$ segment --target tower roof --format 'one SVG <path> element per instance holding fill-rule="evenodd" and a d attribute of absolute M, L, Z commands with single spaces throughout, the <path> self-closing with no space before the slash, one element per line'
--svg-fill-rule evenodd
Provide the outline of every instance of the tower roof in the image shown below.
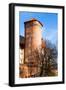
<path fill-rule="evenodd" d="M 25 24 L 31 22 L 35 21 L 39 22 L 42 27 L 44 25 L 38 20 L 34 18 L 33 18 L 29 20 L 24 22 Z"/>

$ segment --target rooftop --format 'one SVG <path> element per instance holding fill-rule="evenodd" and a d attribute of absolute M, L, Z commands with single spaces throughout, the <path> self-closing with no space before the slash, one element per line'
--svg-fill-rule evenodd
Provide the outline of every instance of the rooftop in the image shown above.
<path fill-rule="evenodd" d="M 29 20 L 24 22 L 25 23 L 27 23 L 35 21 L 39 22 L 42 27 L 44 25 L 38 20 L 34 18 L 33 18 Z"/>

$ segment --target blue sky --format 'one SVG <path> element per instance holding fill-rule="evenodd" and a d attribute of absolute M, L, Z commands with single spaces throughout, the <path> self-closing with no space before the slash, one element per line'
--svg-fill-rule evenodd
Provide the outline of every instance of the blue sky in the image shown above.
<path fill-rule="evenodd" d="M 33 18 L 37 19 L 38 20 L 43 24 L 42 31 L 42 36 L 45 40 L 46 39 L 50 40 L 53 44 L 57 44 L 57 40 L 58 42 L 57 38 L 58 30 L 58 25 L 57 27 L 58 23 L 58 17 L 57 13 L 47 13 L 43 12 L 45 13 L 41 12 L 19 12 L 19 31 L 20 29 L 19 34 L 23 36 L 24 36 L 24 22 Z"/>

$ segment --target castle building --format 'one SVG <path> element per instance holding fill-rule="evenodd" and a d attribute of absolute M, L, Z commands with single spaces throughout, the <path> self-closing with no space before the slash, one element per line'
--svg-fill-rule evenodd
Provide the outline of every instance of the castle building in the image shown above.
<path fill-rule="evenodd" d="M 22 64 L 21 68 L 23 69 L 22 71 L 23 75 L 22 73 L 20 77 L 31 77 L 37 74 L 38 72 L 39 70 L 40 72 L 40 66 L 38 69 L 37 64 L 38 64 L 37 61 L 34 56 L 34 53 L 37 49 L 39 51 L 40 48 L 44 46 L 45 45 L 41 45 L 44 44 L 42 40 L 42 26 L 43 26 L 41 22 L 33 18 L 34 19 L 32 19 L 28 21 L 24 22 L 25 31 L 25 35 L 24 44 L 22 42 L 21 45 L 24 45 L 23 48 L 19 49 L 23 51 L 21 52 L 25 54 L 23 54 L 24 58 L 23 59 L 21 58 L 23 61 L 22 60 Z"/>
<path fill-rule="evenodd" d="M 28 69 L 29 74 L 34 75 L 37 71 L 36 67 L 35 67 L 37 63 L 37 62 L 34 57 L 33 52 L 34 54 L 35 50 L 41 48 L 42 40 L 42 29 L 41 31 L 42 26 L 43 26 L 41 22 L 35 19 L 30 19 L 32 20 L 27 21 L 24 23 L 25 29 L 25 63 L 28 64 L 29 68 Z M 30 68 L 30 66 L 31 66 L 31 67 Z"/>

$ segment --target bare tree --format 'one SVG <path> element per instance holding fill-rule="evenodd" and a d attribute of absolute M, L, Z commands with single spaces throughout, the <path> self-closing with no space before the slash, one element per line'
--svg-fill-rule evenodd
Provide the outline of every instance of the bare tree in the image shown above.
<path fill-rule="evenodd" d="M 39 69 L 40 71 L 37 70 L 37 72 L 40 72 L 35 76 L 55 76 L 56 75 L 54 71 L 53 73 L 52 70 L 57 70 L 57 50 L 56 46 L 51 43 L 51 42 L 46 40 L 45 43 L 46 41 L 46 46 L 45 47 L 40 49 L 41 50 L 36 49 L 33 54 L 37 64 L 37 68 L 41 68 Z"/>

